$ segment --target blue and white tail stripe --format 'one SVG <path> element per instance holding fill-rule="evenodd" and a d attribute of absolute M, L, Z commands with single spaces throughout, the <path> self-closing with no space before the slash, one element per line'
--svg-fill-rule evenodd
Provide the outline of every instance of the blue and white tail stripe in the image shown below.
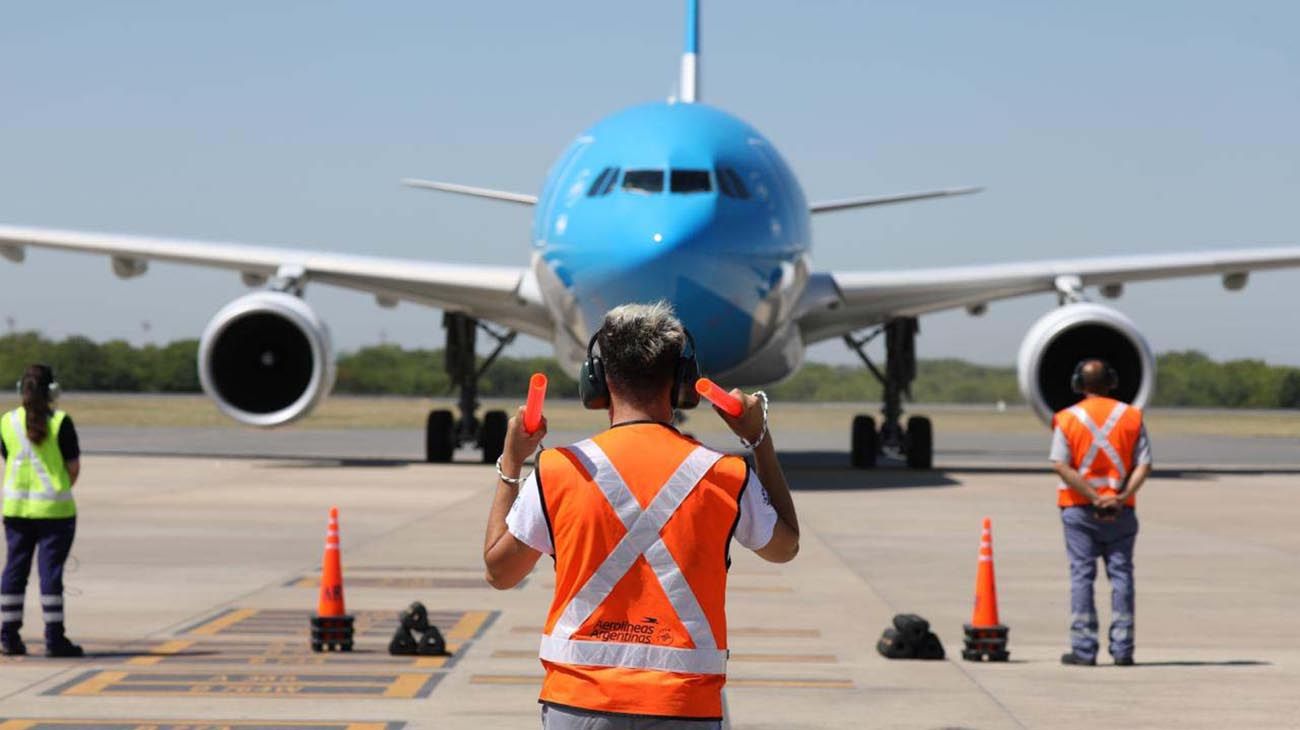
<path fill-rule="evenodd" d="M 679 101 L 686 103 L 693 103 L 699 100 L 699 66 L 698 62 L 699 28 L 699 0 L 687 0 L 687 7 L 684 51 L 682 56 Z"/>

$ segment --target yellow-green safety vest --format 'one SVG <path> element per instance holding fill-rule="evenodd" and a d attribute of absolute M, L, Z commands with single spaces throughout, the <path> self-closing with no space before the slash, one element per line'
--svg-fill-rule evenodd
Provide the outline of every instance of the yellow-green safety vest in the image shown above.
<path fill-rule="evenodd" d="M 7 457 L 4 470 L 3 493 L 3 516 L 38 519 L 66 518 L 75 516 L 76 508 L 71 489 L 71 481 L 58 442 L 58 434 L 67 413 L 58 410 L 50 417 L 47 437 L 39 444 L 32 444 L 26 433 L 26 411 L 21 407 L 4 415 L 0 422 L 0 437 L 3 441 Z"/>

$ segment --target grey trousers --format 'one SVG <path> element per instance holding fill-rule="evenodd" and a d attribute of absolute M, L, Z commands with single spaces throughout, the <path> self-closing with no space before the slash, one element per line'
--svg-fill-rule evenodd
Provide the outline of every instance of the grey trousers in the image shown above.
<path fill-rule="evenodd" d="M 602 713 L 574 708 L 543 704 L 541 716 L 543 730 L 721 730 L 721 721 L 644 717 Z"/>
<path fill-rule="evenodd" d="M 1114 658 L 1131 657 L 1134 650 L 1135 596 L 1133 554 L 1138 528 L 1138 521 L 1134 509 L 1124 508 L 1116 520 L 1108 522 L 1096 518 L 1091 507 L 1071 507 L 1061 510 L 1070 569 L 1071 616 L 1070 633 L 1072 652 L 1085 659 L 1095 659 L 1099 651 L 1098 620 L 1094 599 L 1094 586 L 1099 558 L 1103 560 L 1112 590 L 1112 621 L 1109 634 L 1109 651 Z"/>

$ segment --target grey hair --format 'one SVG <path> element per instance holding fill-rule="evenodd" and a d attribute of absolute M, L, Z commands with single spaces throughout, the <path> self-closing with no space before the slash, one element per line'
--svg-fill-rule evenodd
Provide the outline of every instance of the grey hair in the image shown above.
<path fill-rule="evenodd" d="M 598 342 L 607 377 L 626 396 L 642 402 L 648 401 L 660 396 L 665 385 L 672 382 L 678 360 L 686 344 L 686 331 L 668 302 L 662 300 L 647 304 L 625 304 L 610 310 L 605 316 Z"/>

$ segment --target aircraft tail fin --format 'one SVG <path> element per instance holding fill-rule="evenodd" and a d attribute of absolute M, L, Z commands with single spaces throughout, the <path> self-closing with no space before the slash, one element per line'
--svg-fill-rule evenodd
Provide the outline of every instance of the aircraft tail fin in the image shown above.
<path fill-rule="evenodd" d="M 699 101 L 699 0 L 687 0 L 684 52 L 681 61 L 679 92 L 679 102 L 692 103 Z"/>

